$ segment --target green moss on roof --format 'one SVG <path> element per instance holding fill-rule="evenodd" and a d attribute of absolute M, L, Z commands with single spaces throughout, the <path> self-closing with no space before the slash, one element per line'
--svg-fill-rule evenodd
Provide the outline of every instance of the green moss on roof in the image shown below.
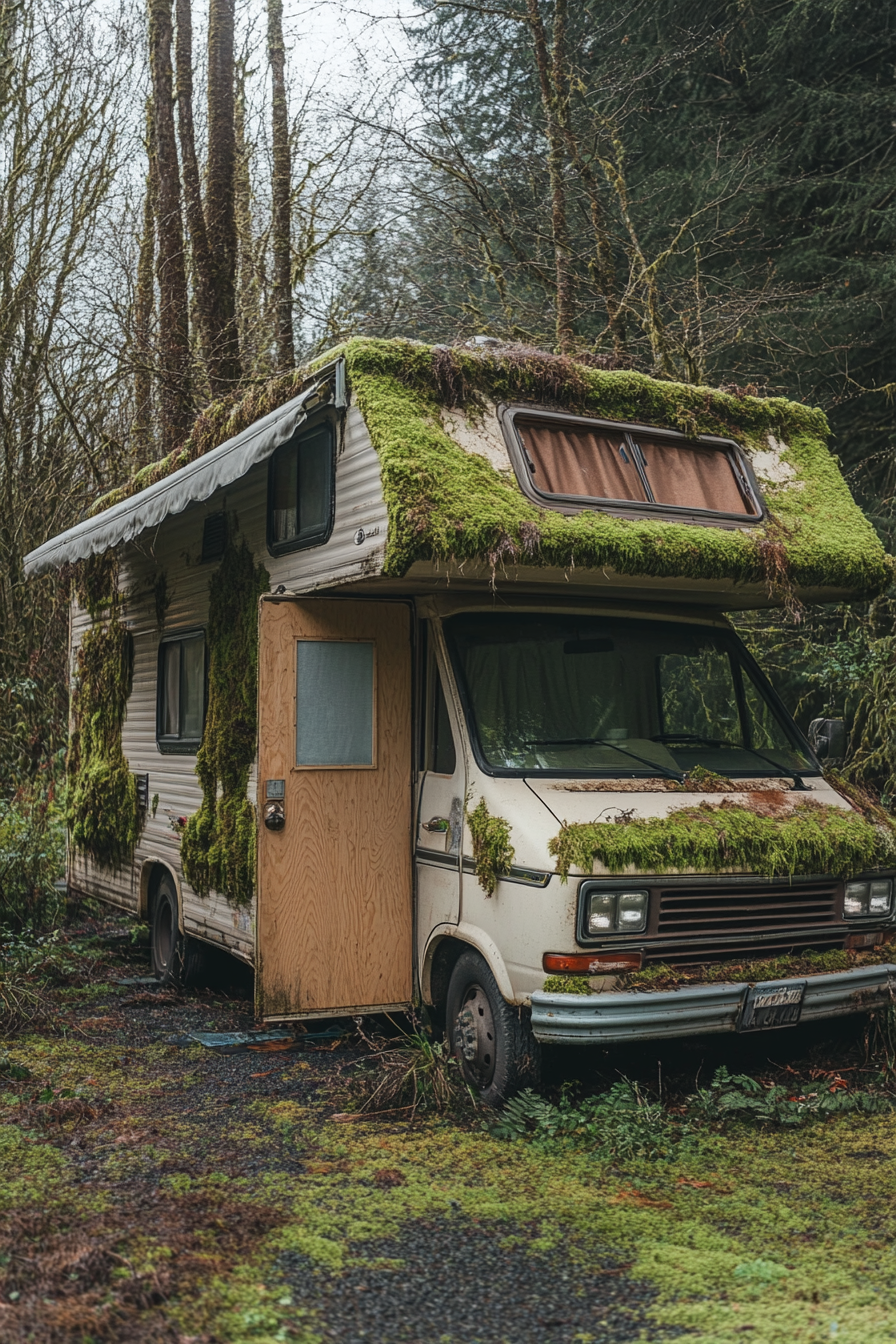
<path fill-rule="evenodd" d="M 401 577 L 415 561 L 480 561 L 494 568 L 515 563 L 562 568 L 608 568 L 625 575 L 713 579 L 765 584 L 783 600 L 793 588 L 837 588 L 866 595 L 882 590 L 891 578 L 888 560 L 873 529 L 855 503 L 827 445 L 828 424 L 822 411 L 780 398 L 741 397 L 709 388 L 661 381 L 633 371 L 607 371 L 586 366 L 567 358 L 507 347 L 490 352 L 432 347 L 410 341 L 354 339 L 322 356 L 310 369 L 280 376 L 244 395 L 216 403 L 201 414 L 187 442 L 163 461 L 143 469 L 128 485 L 99 500 L 94 512 L 120 501 L 215 447 L 296 395 L 310 372 L 339 355 L 345 356 L 350 390 L 363 415 L 381 463 L 383 487 L 389 518 L 385 573 Z M 537 506 L 483 457 L 465 452 L 441 426 L 444 407 L 468 407 L 474 416 L 484 400 L 556 406 L 583 414 L 733 438 L 748 450 L 768 451 L 770 434 L 782 445 L 781 458 L 794 475 L 782 483 L 762 486 L 771 517 L 762 525 L 736 529 L 614 517 L 594 511 L 568 516 Z"/>

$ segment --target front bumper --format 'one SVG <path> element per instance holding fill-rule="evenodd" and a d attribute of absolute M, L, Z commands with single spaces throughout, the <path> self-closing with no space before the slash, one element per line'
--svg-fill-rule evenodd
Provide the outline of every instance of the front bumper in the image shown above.
<path fill-rule="evenodd" d="M 612 992 L 584 996 L 534 992 L 531 997 L 531 1023 L 536 1039 L 550 1043 L 600 1043 L 688 1036 L 737 1030 L 749 984 L 695 985 L 673 990 Z M 887 964 L 807 977 L 800 1022 L 816 1021 L 885 1006 L 893 1000 L 896 989 L 896 964 Z"/>

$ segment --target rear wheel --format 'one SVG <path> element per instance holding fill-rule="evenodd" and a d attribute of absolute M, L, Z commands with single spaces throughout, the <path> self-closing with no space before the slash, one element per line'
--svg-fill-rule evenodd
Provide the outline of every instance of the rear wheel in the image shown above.
<path fill-rule="evenodd" d="M 157 884 L 152 903 L 150 926 L 151 959 L 153 972 L 162 984 L 183 987 L 196 983 L 201 974 L 205 957 L 203 945 L 180 931 L 176 888 L 170 874 L 163 874 Z"/>
<path fill-rule="evenodd" d="M 505 1001 L 485 960 L 476 951 L 470 950 L 461 955 L 452 972 L 447 995 L 447 1028 L 450 1046 L 459 1064 L 465 1080 L 487 1105 L 497 1105 L 524 1087 L 538 1084 L 540 1069 L 540 1052 L 527 1018 Z"/>

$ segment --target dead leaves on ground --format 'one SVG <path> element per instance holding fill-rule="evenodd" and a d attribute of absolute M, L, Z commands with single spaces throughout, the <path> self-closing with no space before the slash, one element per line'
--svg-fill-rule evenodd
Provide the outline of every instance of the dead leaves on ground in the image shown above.
<path fill-rule="evenodd" d="M 71 1344 L 72 1339 L 91 1338 L 97 1342 L 130 1339 L 177 1343 L 180 1333 L 158 1308 L 187 1284 L 225 1272 L 231 1263 L 251 1252 L 260 1237 L 284 1221 L 281 1211 L 201 1194 L 180 1197 L 150 1189 L 129 1199 L 127 1207 L 112 1208 L 60 1231 L 55 1215 L 34 1209 L 11 1216 L 0 1236 L 0 1254 L 8 1261 L 3 1278 L 0 1336 L 9 1343 L 39 1339 L 44 1344 Z M 143 1316 L 154 1308 L 151 1320 Z"/>

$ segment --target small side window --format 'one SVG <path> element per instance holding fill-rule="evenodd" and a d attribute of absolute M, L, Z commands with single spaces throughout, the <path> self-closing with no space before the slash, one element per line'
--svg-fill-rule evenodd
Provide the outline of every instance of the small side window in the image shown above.
<path fill-rule="evenodd" d="M 433 663 L 431 681 L 432 691 L 429 768 L 434 773 L 446 775 L 454 775 L 456 767 L 456 752 L 446 698 L 439 669 Z"/>
<path fill-rule="evenodd" d="M 169 637 L 162 641 L 159 651 L 157 707 L 157 741 L 161 751 L 190 754 L 197 751 L 202 739 L 206 705 L 206 665 L 204 633 L 194 631 L 187 634 Z"/>
<path fill-rule="evenodd" d="M 275 555 L 323 544 L 329 539 L 332 528 L 335 460 L 335 425 L 329 417 L 310 428 L 303 427 L 273 454 L 270 465 L 268 499 L 268 548 Z"/>

